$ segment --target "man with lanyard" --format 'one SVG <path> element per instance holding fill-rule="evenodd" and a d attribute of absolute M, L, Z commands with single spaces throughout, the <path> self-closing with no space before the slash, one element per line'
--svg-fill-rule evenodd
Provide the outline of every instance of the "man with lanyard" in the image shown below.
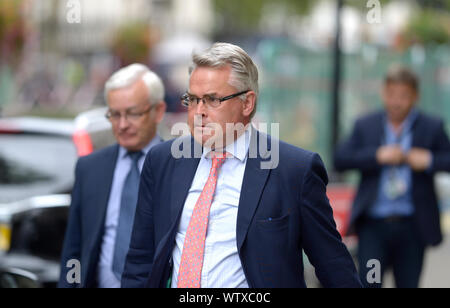
<path fill-rule="evenodd" d="M 361 280 L 367 287 L 381 287 L 383 281 L 370 279 L 371 264 L 380 264 L 382 274 L 387 268 L 392 266 L 397 287 L 418 287 L 423 264 L 425 248 L 429 245 L 438 245 L 442 240 L 438 203 L 434 187 L 434 173 L 441 171 L 450 171 L 450 143 L 441 120 L 424 114 L 415 109 L 419 94 L 419 80 L 413 72 L 403 66 L 393 66 L 385 77 L 382 94 L 385 110 L 365 116 L 357 120 L 351 136 L 340 145 L 335 154 L 335 168 L 340 171 L 355 169 L 361 172 L 361 180 L 353 206 L 349 230 L 355 231 L 359 238 L 358 254 Z"/>

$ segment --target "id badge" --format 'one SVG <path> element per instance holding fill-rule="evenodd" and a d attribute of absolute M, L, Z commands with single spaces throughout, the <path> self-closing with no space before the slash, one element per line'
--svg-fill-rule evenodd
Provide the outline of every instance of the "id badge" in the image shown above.
<path fill-rule="evenodd" d="M 385 190 L 386 194 L 389 199 L 394 200 L 400 197 L 405 194 L 406 194 L 407 190 L 407 184 L 402 178 L 397 175 L 397 172 L 395 172 L 395 175 L 389 177 L 389 178 L 385 185 Z"/>

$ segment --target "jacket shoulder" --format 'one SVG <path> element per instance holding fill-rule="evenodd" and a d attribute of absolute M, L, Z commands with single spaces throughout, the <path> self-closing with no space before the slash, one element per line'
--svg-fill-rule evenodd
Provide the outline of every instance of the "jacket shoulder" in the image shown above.
<path fill-rule="evenodd" d="M 423 112 L 419 112 L 418 119 L 418 120 L 426 125 L 432 125 L 437 126 L 443 124 L 443 120 L 440 117 L 428 114 Z"/>
<path fill-rule="evenodd" d="M 325 168 L 323 161 L 319 154 L 284 142 L 280 141 L 279 145 L 280 147 L 279 151 L 280 153 L 280 165 L 293 171 L 295 170 L 304 172 L 312 168 L 318 167 Z"/>
<path fill-rule="evenodd" d="M 383 120 L 384 114 L 385 114 L 384 111 L 378 111 L 374 112 L 371 112 L 367 114 L 361 116 L 356 119 L 355 126 L 357 126 L 362 125 L 366 127 L 378 123 Z"/>
<path fill-rule="evenodd" d="M 146 157 L 145 165 L 147 165 L 157 169 L 164 168 L 167 164 L 172 162 L 179 158 L 183 157 L 183 155 L 189 157 L 189 155 L 182 151 L 185 146 L 191 148 L 192 140 L 191 136 L 183 136 L 171 140 L 165 141 L 151 148 Z"/>
<path fill-rule="evenodd" d="M 79 158 L 77 165 L 82 168 L 86 167 L 88 168 L 97 166 L 99 163 L 103 162 L 107 159 L 115 159 L 117 156 L 119 149 L 119 145 L 115 144 L 102 149 L 98 150 L 94 152 L 89 155 L 82 157 Z"/>
<path fill-rule="evenodd" d="M 175 156 L 172 152 L 177 150 L 178 149 L 183 150 L 183 146 L 191 143 L 191 137 L 189 136 L 183 136 L 177 138 L 162 142 L 160 144 L 156 145 L 152 148 L 148 154 L 152 159 L 170 158 Z"/>
<path fill-rule="evenodd" d="M 301 148 L 285 142 L 281 141 L 279 143 L 280 148 L 280 152 L 282 155 L 286 155 L 289 157 L 294 157 L 298 160 L 310 159 L 315 155 L 317 155 L 317 153 Z"/>

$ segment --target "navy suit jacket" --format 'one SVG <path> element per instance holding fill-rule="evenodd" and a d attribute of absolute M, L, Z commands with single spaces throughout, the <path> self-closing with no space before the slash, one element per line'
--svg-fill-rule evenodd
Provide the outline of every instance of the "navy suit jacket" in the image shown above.
<path fill-rule="evenodd" d="M 302 249 L 306 252 L 310 261 L 315 267 L 318 278 L 325 287 L 361 287 L 353 261 L 337 232 L 329 201 L 326 196 L 327 175 L 319 155 L 279 142 L 279 166 L 274 169 L 261 169 L 260 164 L 270 148 L 258 154 L 257 158 L 248 158 L 241 191 L 238 213 L 236 235 L 238 252 L 249 287 L 265 288 L 278 287 L 306 287 L 303 274 Z M 172 271 L 172 253 L 183 207 L 200 160 L 199 158 L 174 158 L 171 154 L 172 140 L 154 147 L 147 157 L 141 177 L 139 198 L 132 237 L 122 280 L 122 287 L 165 287 Z M 264 136 L 254 130 L 252 136 L 251 147 Z M 193 138 L 185 137 L 189 139 L 187 143 L 193 147 Z M 266 144 L 271 145 L 269 136 Z"/>
<path fill-rule="evenodd" d="M 412 127 L 413 133 L 412 147 L 417 147 L 430 150 L 433 155 L 433 163 L 429 171 L 423 172 L 413 172 L 412 183 L 413 203 L 415 209 L 414 220 L 421 239 L 424 245 L 438 245 L 442 240 L 438 202 L 434 185 L 434 174 L 439 171 L 450 171 L 450 143 L 445 131 L 442 121 L 419 112 L 418 116 Z M 377 149 L 384 144 L 385 136 L 385 112 L 378 112 L 363 117 L 357 120 L 350 137 L 338 146 L 335 156 L 335 166 L 338 171 L 356 169 L 361 172 L 361 179 L 351 214 L 350 229 L 357 232 L 359 224 L 363 222 L 368 209 L 374 204 L 378 195 L 382 166 L 377 163 L 376 156 Z"/>
<path fill-rule="evenodd" d="M 97 267 L 104 230 L 105 219 L 116 163 L 118 157 L 119 149 L 119 145 L 114 145 L 98 151 L 88 156 L 80 158 L 77 164 L 75 172 L 75 182 L 73 190 L 68 224 L 66 232 L 61 261 L 61 271 L 59 287 L 97 287 L 96 278 Z M 80 260 L 81 266 L 81 284 L 69 284 L 66 279 L 67 273 L 71 268 L 66 267 L 67 261 L 72 259 Z"/>

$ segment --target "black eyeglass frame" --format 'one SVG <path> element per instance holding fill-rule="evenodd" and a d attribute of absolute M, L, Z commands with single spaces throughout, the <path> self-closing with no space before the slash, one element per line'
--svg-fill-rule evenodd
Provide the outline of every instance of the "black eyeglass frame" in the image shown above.
<path fill-rule="evenodd" d="M 130 119 L 130 118 L 134 119 L 132 120 L 131 121 L 135 121 L 139 119 L 143 116 L 151 111 L 156 105 L 157 104 L 151 104 L 146 110 L 138 112 L 134 112 L 126 111 L 124 117 L 126 121 L 130 121 Z M 118 118 L 115 118 L 114 113 L 110 110 L 108 110 L 105 115 L 105 118 L 112 122 L 116 122 L 122 118 L 122 114 L 120 112 Z"/>
<path fill-rule="evenodd" d="M 213 99 L 219 101 L 219 105 L 223 102 L 234 98 L 240 96 L 249 92 L 251 90 L 246 90 L 241 92 L 240 92 L 221 98 L 217 98 Z M 190 107 L 191 105 L 189 100 L 189 96 L 191 96 L 186 92 L 183 96 L 182 94 L 181 101 L 182 105 L 186 107 Z M 196 101 L 197 99 L 197 105 L 201 100 L 202 102 L 204 98 L 198 98 L 197 96 Z"/>

